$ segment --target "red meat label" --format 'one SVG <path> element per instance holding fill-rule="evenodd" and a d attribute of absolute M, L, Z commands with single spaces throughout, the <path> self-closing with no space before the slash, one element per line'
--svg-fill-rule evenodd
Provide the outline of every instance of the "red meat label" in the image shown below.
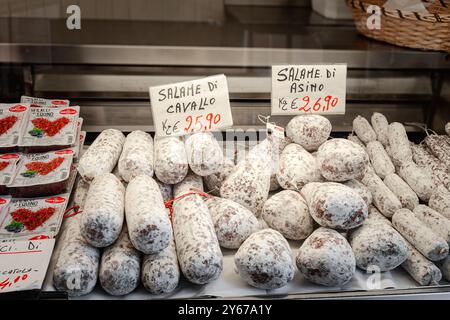
<path fill-rule="evenodd" d="M 68 149 L 67 150 L 63 150 L 57 151 L 54 153 L 60 155 L 67 154 L 72 154 L 73 152 L 72 150 Z"/>
<path fill-rule="evenodd" d="M 35 236 L 29 239 L 30 240 L 40 240 L 49 239 L 51 238 L 45 235 L 37 235 L 39 236 Z"/>
<path fill-rule="evenodd" d="M 53 198 L 46 199 L 45 202 L 53 204 L 56 204 L 65 202 L 65 198 L 63 197 L 51 197 Z"/>
<path fill-rule="evenodd" d="M 17 154 L 3 154 L 5 155 L 1 155 L 0 158 L 1 159 L 6 159 L 4 160 L 13 159 L 18 159 L 19 157 L 19 155 Z"/>
<path fill-rule="evenodd" d="M 16 105 L 14 106 L 9 108 L 9 111 L 12 112 L 23 112 L 27 110 L 28 109 L 24 106 L 20 105 Z"/>
<path fill-rule="evenodd" d="M 62 110 L 61 109 L 60 114 L 68 114 L 72 115 L 77 114 L 77 111 L 75 109 L 71 108 L 67 108 Z"/>
<path fill-rule="evenodd" d="M 51 103 L 53 105 L 59 105 L 57 106 L 63 105 L 67 105 L 67 102 L 62 100 L 52 100 Z"/>
<path fill-rule="evenodd" d="M 7 166 L 8 168 L 9 162 L 4 161 L 0 161 L 0 171 L 4 170 Z"/>
<path fill-rule="evenodd" d="M 0 205 L 2 205 L 6 203 L 8 201 L 6 199 L 0 198 Z"/>

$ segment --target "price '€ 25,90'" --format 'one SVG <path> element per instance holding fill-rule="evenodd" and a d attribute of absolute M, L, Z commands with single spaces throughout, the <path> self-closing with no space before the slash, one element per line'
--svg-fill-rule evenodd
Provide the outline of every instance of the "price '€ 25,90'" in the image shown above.
<path fill-rule="evenodd" d="M 155 87 L 150 87 L 150 94 L 155 130 L 157 136 L 177 136 L 202 131 L 208 131 L 216 129 L 228 127 L 233 125 L 226 78 L 223 74 L 200 79 Z"/>

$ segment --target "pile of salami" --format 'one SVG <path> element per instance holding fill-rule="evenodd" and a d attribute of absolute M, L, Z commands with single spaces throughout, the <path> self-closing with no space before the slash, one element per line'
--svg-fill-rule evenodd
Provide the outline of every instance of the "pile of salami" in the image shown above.
<path fill-rule="evenodd" d="M 359 115 L 353 122 L 354 132 L 347 138 L 330 138 L 331 124 L 324 116 L 306 115 L 294 117 L 287 126 L 285 139 L 269 136 L 249 151 L 240 162 L 225 157 L 223 149 L 211 132 L 194 133 L 184 137 L 152 137 L 147 133 L 138 130 L 125 135 L 114 128 L 103 131 L 80 158 L 77 169 L 80 176 L 72 201 L 83 212 L 67 220 L 59 240 L 61 248 L 53 274 L 54 287 L 73 296 L 89 294 L 98 282 L 105 291 L 112 295 L 124 295 L 134 291 L 141 282 L 151 294 L 168 294 L 177 288 L 181 276 L 193 283 L 203 285 L 218 279 L 224 269 L 222 249 L 236 250 L 234 260 L 236 276 L 251 286 L 265 290 L 280 288 L 291 282 L 296 271 L 309 281 L 319 285 L 341 288 L 353 278 L 356 269 L 385 272 L 401 266 L 421 285 L 438 284 L 442 277 L 450 280 L 449 244 L 450 240 L 450 140 L 448 136 L 428 135 L 420 145 L 411 143 L 402 124 L 396 122 L 390 123 L 381 113 L 374 113 L 370 122 Z M 302 241 L 300 249 L 294 254 L 287 240 Z"/>

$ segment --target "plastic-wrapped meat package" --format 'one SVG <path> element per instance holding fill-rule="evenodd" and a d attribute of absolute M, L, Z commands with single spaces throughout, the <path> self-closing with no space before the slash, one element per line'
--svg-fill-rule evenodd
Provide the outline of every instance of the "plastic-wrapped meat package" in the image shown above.
<path fill-rule="evenodd" d="M 10 153 L 16 151 L 23 130 L 27 120 L 30 107 L 26 104 L 0 104 L 0 153 Z"/>
<path fill-rule="evenodd" d="M 68 201 L 70 195 L 67 193 L 48 197 L 24 199 L 17 199 L 13 198 L 10 202 L 7 211 L 1 212 L 0 219 L 0 238 L 29 239 L 39 236 L 43 236 L 52 238 L 58 234 Z"/>
<path fill-rule="evenodd" d="M 32 106 L 39 107 L 52 107 L 69 106 L 70 101 L 69 100 L 55 99 L 46 99 L 42 98 L 25 96 L 21 96 L 21 103 L 28 103 Z"/>
<path fill-rule="evenodd" d="M 77 121 L 77 126 L 76 139 L 74 143 L 70 146 L 73 148 L 74 152 L 74 159 L 77 159 L 79 156 L 80 142 L 82 137 L 81 134 L 81 129 L 83 122 L 83 118 L 79 117 Z"/>
<path fill-rule="evenodd" d="M 0 195 L 8 194 L 8 189 L 7 184 L 9 184 L 13 178 L 17 169 L 17 164 L 20 158 L 20 154 L 16 153 L 10 154 L 1 154 L 0 157 Z"/>
<path fill-rule="evenodd" d="M 19 146 L 24 148 L 25 152 L 44 152 L 52 150 L 56 150 L 69 148 L 72 144 L 76 143 L 77 137 L 77 124 L 79 116 L 79 106 L 73 106 L 71 107 L 31 107 L 25 127 L 19 143 Z"/>
<path fill-rule="evenodd" d="M 71 169 L 72 169 L 73 149 L 68 149 L 36 154 L 24 154 L 18 164 L 18 167 L 12 181 L 7 186 L 12 197 L 21 197 L 25 198 L 29 197 L 46 196 L 66 192 L 69 186 Z"/>

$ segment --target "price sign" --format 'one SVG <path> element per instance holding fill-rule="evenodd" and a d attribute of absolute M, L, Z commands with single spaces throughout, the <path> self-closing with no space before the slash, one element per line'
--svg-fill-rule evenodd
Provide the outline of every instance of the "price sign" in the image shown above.
<path fill-rule="evenodd" d="M 294 65 L 272 66 L 271 115 L 297 115 L 306 113 L 329 114 L 345 114 L 346 82 L 347 64 L 334 64 L 332 65 Z"/>
<path fill-rule="evenodd" d="M 178 136 L 201 131 L 208 131 L 232 126 L 233 123 L 229 99 L 227 82 L 224 74 L 208 77 L 196 80 L 154 87 L 149 88 L 152 107 L 152 111 L 156 134 L 158 136 Z"/>
<path fill-rule="evenodd" d="M 54 238 L 44 240 L 8 240 L 0 241 L 0 293 L 38 289 L 41 289 L 44 280 L 55 242 Z"/>

